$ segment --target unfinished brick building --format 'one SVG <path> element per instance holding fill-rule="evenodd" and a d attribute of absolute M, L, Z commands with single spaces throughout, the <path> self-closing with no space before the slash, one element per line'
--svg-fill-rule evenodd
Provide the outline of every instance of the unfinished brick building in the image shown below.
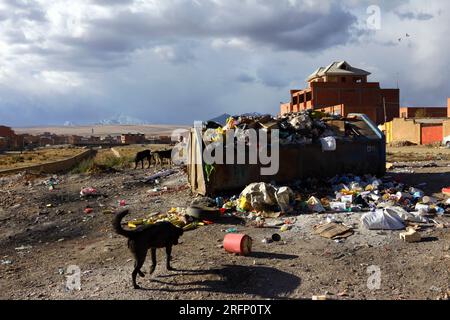
<path fill-rule="evenodd" d="M 22 148 L 23 146 L 23 137 L 22 137 L 18 135 L 9 127 L 0 125 L 0 151 L 9 150 L 18 150 Z"/>
<path fill-rule="evenodd" d="M 379 82 L 367 82 L 367 76 L 371 74 L 364 70 L 353 67 L 345 61 L 341 61 L 332 63 L 326 67 L 321 67 L 308 77 L 308 88 L 301 90 L 290 90 L 290 102 L 280 104 L 280 113 L 296 112 L 306 109 L 314 109 L 345 116 L 350 113 L 364 113 L 368 116 L 377 124 L 383 123 L 399 116 L 399 89 L 381 89 Z"/>
<path fill-rule="evenodd" d="M 447 107 L 401 107 L 400 110 L 400 117 L 405 118 L 443 118 L 447 117 L 448 112 Z"/>

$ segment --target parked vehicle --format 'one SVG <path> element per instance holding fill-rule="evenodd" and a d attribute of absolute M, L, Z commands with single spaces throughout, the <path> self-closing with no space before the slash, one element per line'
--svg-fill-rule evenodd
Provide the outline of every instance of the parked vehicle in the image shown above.
<path fill-rule="evenodd" d="M 442 144 L 448 148 L 450 148 L 450 135 L 445 137 L 444 138 Z"/>

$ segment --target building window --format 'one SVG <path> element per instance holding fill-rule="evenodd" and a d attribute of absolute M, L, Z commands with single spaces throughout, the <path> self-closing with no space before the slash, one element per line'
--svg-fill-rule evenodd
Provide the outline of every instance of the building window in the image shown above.
<path fill-rule="evenodd" d="M 312 92 L 307 92 L 306 95 L 306 101 L 311 101 L 312 98 L 311 93 Z"/>
<path fill-rule="evenodd" d="M 334 76 L 328 76 L 327 79 L 328 82 L 338 82 L 338 77 Z"/>

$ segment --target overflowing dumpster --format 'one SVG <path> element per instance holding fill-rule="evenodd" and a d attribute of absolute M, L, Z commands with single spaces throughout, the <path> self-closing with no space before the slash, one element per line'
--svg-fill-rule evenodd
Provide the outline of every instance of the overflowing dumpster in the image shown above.
<path fill-rule="evenodd" d="M 283 122 L 287 119 L 267 119 L 262 123 L 258 122 L 259 126 L 268 135 L 272 128 L 280 128 L 280 137 L 277 141 L 279 150 L 277 159 L 278 163 L 277 170 L 272 174 L 263 174 L 261 169 L 268 166 L 260 163 L 252 163 L 249 159 L 249 153 L 251 146 L 246 145 L 245 162 L 239 164 L 235 161 L 231 163 L 207 163 L 205 157 L 205 149 L 208 143 L 204 139 L 205 128 L 191 128 L 188 144 L 188 177 L 192 193 L 212 196 L 220 193 L 240 190 L 252 182 L 265 182 L 283 185 L 290 184 L 302 179 L 313 177 L 320 178 L 331 177 L 337 174 L 343 174 L 352 173 L 357 175 L 372 174 L 380 176 L 385 174 L 386 151 L 385 138 L 383 134 L 365 114 L 350 114 L 346 117 L 320 118 L 320 123 L 324 128 L 317 133 L 314 124 L 304 127 L 295 116 L 288 119 L 292 126 L 296 126 L 297 131 L 285 128 Z M 271 155 L 274 142 L 268 137 L 268 147 Z M 229 149 L 234 147 L 223 143 L 224 153 Z M 310 130 L 315 134 L 304 134 Z M 333 142 L 327 147 L 328 140 Z M 222 133 L 222 128 L 215 128 Z M 258 142 L 258 148 L 262 147 Z"/>

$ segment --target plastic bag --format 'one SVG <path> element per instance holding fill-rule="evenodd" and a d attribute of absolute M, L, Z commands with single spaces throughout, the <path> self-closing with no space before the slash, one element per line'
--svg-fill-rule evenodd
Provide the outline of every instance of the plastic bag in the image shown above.
<path fill-rule="evenodd" d="M 336 149 L 336 140 L 334 137 L 330 136 L 328 137 L 320 138 L 320 140 L 322 147 L 322 151 L 335 151 Z"/>
<path fill-rule="evenodd" d="M 278 204 L 282 213 L 286 213 L 291 211 L 293 207 L 291 206 L 291 202 L 292 202 L 294 198 L 294 194 L 292 190 L 288 187 L 280 187 L 277 191 L 275 195 Z"/>
<path fill-rule="evenodd" d="M 364 214 L 361 218 L 361 224 L 366 228 L 372 230 L 397 230 L 404 229 L 405 225 L 402 219 L 395 211 L 391 210 L 382 209 L 378 209 L 378 210 Z"/>

